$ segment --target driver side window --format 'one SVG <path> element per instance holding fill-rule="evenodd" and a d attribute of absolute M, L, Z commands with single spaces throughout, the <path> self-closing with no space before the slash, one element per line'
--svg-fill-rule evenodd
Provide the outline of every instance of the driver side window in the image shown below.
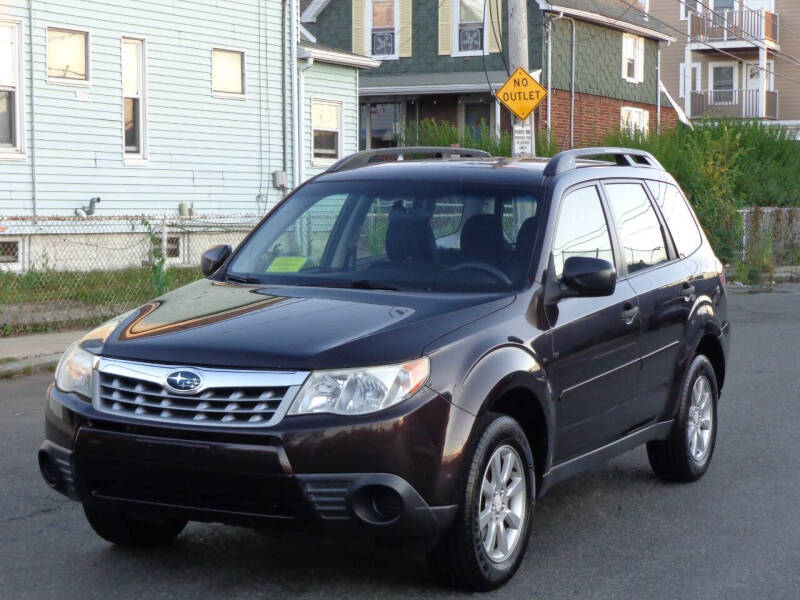
<path fill-rule="evenodd" d="M 562 199 L 552 250 L 557 278 L 561 279 L 566 259 L 575 256 L 603 259 L 614 265 L 613 253 L 608 226 L 596 187 L 590 186 L 570 192 Z"/>

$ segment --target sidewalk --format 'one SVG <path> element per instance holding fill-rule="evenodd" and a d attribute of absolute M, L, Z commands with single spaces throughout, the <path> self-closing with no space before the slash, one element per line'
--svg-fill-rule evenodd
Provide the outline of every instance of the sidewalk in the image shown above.
<path fill-rule="evenodd" d="M 69 344 L 80 338 L 84 331 L 65 331 L 67 332 L 46 333 L 12 337 L 0 337 L 0 378 L 40 371 L 48 370 L 54 368 L 62 354 Z"/>

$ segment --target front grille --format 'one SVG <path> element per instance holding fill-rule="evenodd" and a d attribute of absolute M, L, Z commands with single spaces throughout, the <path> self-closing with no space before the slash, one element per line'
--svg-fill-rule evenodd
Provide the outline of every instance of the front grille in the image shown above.
<path fill-rule="evenodd" d="M 95 407 L 104 412 L 147 420 L 217 426 L 270 426 L 279 420 L 306 374 L 268 373 L 207 370 L 193 368 L 207 383 L 194 394 L 176 393 L 167 387 L 166 378 L 175 368 L 152 365 L 142 365 L 117 361 L 102 361 L 96 373 L 95 396 Z"/>

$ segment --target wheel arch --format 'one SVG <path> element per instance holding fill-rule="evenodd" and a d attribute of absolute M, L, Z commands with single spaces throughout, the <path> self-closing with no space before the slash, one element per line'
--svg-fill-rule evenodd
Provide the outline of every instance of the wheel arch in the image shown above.
<path fill-rule="evenodd" d="M 509 345 L 497 349 L 484 356 L 469 373 L 455 399 L 455 403 L 478 417 L 494 412 L 510 416 L 519 422 L 528 439 L 534 454 L 534 463 L 537 480 L 537 489 L 541 489 L 542 476 L 549 470 L 554 450 L 555 413 L 551 394 L 541 365 L 531 352 L 516 345 Z"/>

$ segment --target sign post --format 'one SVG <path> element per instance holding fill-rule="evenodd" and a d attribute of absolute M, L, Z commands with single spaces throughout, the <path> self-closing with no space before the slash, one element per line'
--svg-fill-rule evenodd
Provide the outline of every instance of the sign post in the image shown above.
<path fill-rule="evenodd" d="M 534 110 L 547 96 L 547 91 L 524 69 L 519 67 L 497 92 L 496 97 L 515 116 L 523 123 L 514 124 L 514 156 L 533 156 L 535 152 L 533 140 L 533 128 L 531 123 L 528 119 Z"/>

